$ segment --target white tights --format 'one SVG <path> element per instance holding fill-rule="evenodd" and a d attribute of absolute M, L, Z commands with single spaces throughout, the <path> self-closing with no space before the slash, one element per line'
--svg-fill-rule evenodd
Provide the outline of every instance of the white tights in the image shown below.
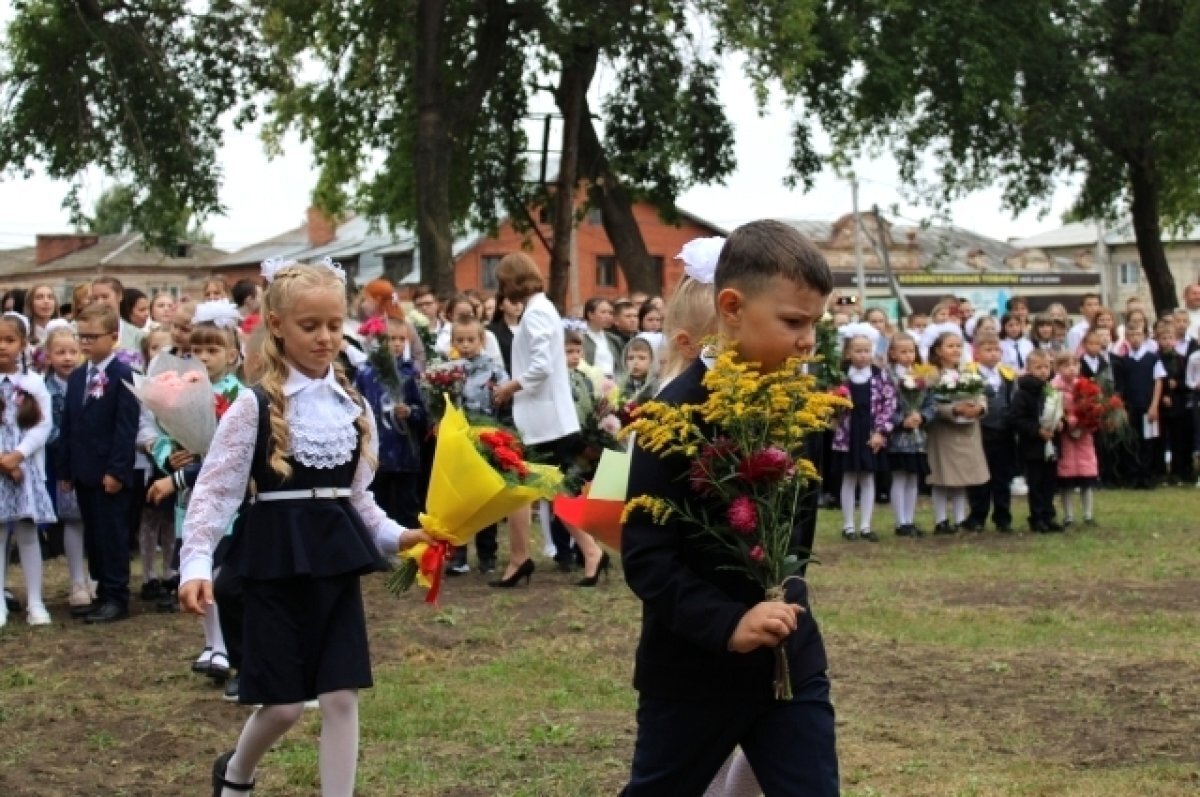
<path fill-rule="evenodd" d="M 858 488 L 860 504 L 860 530 L 865 531 L 870 530 L 875 500 L 875 487 L 874 472 L 847 472 L 843 474 L 841 493 L 841 503 L 843 515 L 843 529 L 854 529 L 855 489 Z"/>
<path fill-rule="evenodd" d="M 1083 515 L 1085 520 L 1091 520 L 1093 517 L 1094 501 L 1094 489 L 1090 487 L 1086 487 L 1081 489 L 1081 498 Z M 1065 489 L 1061 491 L 1061 499 L 1063 507 L 1064 517 L 1067 521 L 1074 521 L 1073 500 L 1073 489 Z"/>
<path fill-rule="evenodd" d="M 24 575 L 26 591 L 26 603 L 28 609 L 44 609 L 43 594 L 43 572 L 41 550 L 36 527 L 31 521 L 21 520 L 13 524 L 21 565 Z M 9 528 L 6 523 L 1 532 L 5 543 L 0 548 L 4 556 L 3 566 L 0 566 L 0 594 L 5 589 L 9 546 Z"/>
<path fill-rule="evenodd" d="M 67 562 L 71 585 L 81 584 L 86 586 L 89 582 L 85 566 L 84 543 L 83 537 L 84 533 L 82 520 L 63 520 L 65 558 Z"/>
<path fill-rule="evenodd" d="M 954 524 L 962 524 L 967 518 L 967 502 L 966 489 L 962 487 L 949 487 L 933 486 L 932 491 L 932 498 L 935 520 L 938 524 L 947 520 L 947 508 L 948 500 L 953 502 Z"/>
<path fill-rule="evenodd" d="M 911 525 L 914 523 L 918 494 L 919 479 L 918 474 L 895 470 L 892 474 L 892 486 L 890 494 L 892 507 L 895 517 L 897 526 Z"/>
<path fill-rule="evenodd" d="M 340 690 L 318 696 L 322 719 L 319 747 L 319 756 L 322 797 L 352 797 L 356 778 L 359 730 L 357 690 Z M 236 783 L 250 783 L 261 759 L 282 736 L 299 720 L 303 712 L 303 703 L 264 706 L 255 711 L 245 725 L 237 743 L 236 752 L 229 762 L 225 780 Z M 225 788 L 221 797 L 245 797 L 245 793 Z"/>

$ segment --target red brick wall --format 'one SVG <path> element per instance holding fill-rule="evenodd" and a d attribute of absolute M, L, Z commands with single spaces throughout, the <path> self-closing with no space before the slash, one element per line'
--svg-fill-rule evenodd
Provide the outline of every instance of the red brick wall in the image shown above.
<path fill-rule="evenodd" d="M 37 265 L 41 265 L 98 243 L 98 236 L 94 234 L 38 234 L 36 238 L 35 261 Z"/>
<path fill-rule="evenodd" d="M 670 293 L 682 274 L 682 264 L 674 259 L 684 244 L 694 238 L 718 234 L 713 230 L 682 219 L 677 227 L 663 222 L 655 208 L 647 203 L 640 203 L 634 208 L 649 254 L 663 259 L 664 293 Z M 514 251 L 526 251 L 547 276 L 549 267 L 549 254 L 535 234 L 528 239 L 506 222 L 494 236 L 478 242 L 459 257 L 456 263 L 456 286 L 460 289 L 484 290 L 482 267 L 484 257 L 501 256 Z M 576 260 L 579 270 L 579 303 L 593 296 L 617 297 L 626 294 L 628 289 L 622 273 L 618 273 L 618 284 L 614 287 L 596 286 L 597 258 L 614 255 L 613 250 L 602 225 L 584 217 L 576 230 Z M 549 238 L 550 225 L 542 225 L 543 233 Z"/>

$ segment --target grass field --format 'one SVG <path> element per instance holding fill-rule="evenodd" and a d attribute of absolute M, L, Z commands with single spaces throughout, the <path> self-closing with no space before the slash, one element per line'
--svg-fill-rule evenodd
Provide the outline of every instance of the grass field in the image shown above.
<path fill-rule="evenodd" d="M 843 794 L 849 797 L 1040 795 L 1059 797 L 1146 797 L 1200 794 L 1200 491 L 1167 488 L 1153 493 L 1103 493 L 1096 499 L 1101 526 L 1059 535 L 981 535 L 849 543 L 838 540 L 836 517 L 824 512 L 810 581 L 829 652 L 838 725 Z M 359 795 L 534 795 L 541 797 L 617 794 L 625 779 L 634 733 L 631 671 L 640 607 L 618 576 L 596 590 L 575 589 L 571 577 L 541 569 L 529 587 L 497 594 L 477 574 L 448 582 L 440 611 L 424 605 L 415 592 L 396 602 L 373 577 L 366 588 L 377 686 L 363 695 Z M 0 636 L 0 796 L 204 795 L 212 758 L 231 746 L 247 713 L 187 670 L 202 638 L 195 618 L 146 613 L 109 628 L 86 628 L 67 619 L 62 559 L 48 564 L 53 628 L 27 628 L 18 614 Z M 316 794 L 319 715 L 313 711 L 264 762 L 255 794 L 273 797 Z M 876 528 L 885 528 L 890 517 L 884 508 Z"/>

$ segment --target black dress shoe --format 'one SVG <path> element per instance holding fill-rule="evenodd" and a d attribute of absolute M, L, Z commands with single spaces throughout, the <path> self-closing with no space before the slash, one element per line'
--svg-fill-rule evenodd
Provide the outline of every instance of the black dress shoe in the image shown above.
<path fill-rule="evenodd" d="M 94 601 L 88 604 L 79 606 L 71 606 L 70 611 L 72 617 L 79 619 L 83 619 L 94 612 L 101 607 L 101 602 Z"/>
<path fill-rule="evenodd" d="M 949 523 L 949 521 L 941 521 L 935 525 L 933 533 L 935 535 L 955 535 L 958 531 L 958 527 Z"/>
<path fill-rule="evenodd" d="M 969 519 L 961 524 L 959 528 L 963 531 L 979 533 L 984 531 L 984 524 L 974 520 Z"/>
<path fill-rule="evenodd" d="M 92 612 L 84 617 L 85 624 L 102 624 L 115 622 L 129 618 L 129 613 L 128 608 L 111 602 L 106 602 L 101 604 Z"/>

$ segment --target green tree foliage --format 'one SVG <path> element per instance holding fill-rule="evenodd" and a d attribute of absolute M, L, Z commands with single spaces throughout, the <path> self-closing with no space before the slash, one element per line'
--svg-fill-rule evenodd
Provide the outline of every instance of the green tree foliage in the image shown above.
<path fill-rule="evenodd" d="M 1050 195 L 1064 174 L 1084 177 L 1074 212 L 1080 216 L 1110 219 L 1128 207 L 1132 215 L 1141 260 L 1159 312 L 1175 307 L 1178 298 L 1161 243 L 1161 225 L 1182 226 L 1200 216 L 1200 138 L 1195 133 L 1200 106 L 1200 3 L 1184 0 L 1014 0 L 997 4 L 960 0 L 933 3 L 916 0 L 828 0 L 814 17 L 806 53 L 800 54 L 790 45 L 800 38 L 772 39 L 762 27 L 736 18 L 723 27 L 731 44 L 751 51 L 751 74 L 777 76 L 833 136 L 836 154 L 887 148 L 897 157 L 904 182 L 946 199 L 993 184 L 1003 186 L 1005 205 L 1017 212 Z M 793 165 L 801 179 L 811 177 L 822 163 L 806 127 L 798 125 Z M 803 14 L 812 4 L 803 0 L 756 3 L 765 15 Z M 937 165 L 937 183 L 919 187 L 919 171 L 929 155 Z"/>
<path fill-rule="evenodd" d="M 0 117 L 0 168 L 28 174 L 39 163 L 52 178 L 72 180 L 92 166 L 130 185 L 129 221 L 157 244 L 174 244 L 180 219 L 219 212 L 218 189 L 221 177 L 216 157 L 222 143 L 222 122 L 232 111 L 237 124 L 252 119 L 255 109 L 246 99 L 265 84 L 270 71 L 269 54 L 254 41 L 256 11 L 250 6 L 225 0 L 196 4 L 165 0 L 13 0 L 14 17 L 6 33 L 0 73 L 0 90 L 6 113 Z M 64 200 L 78 224 L 85 222 L 77 184 Z"/>

